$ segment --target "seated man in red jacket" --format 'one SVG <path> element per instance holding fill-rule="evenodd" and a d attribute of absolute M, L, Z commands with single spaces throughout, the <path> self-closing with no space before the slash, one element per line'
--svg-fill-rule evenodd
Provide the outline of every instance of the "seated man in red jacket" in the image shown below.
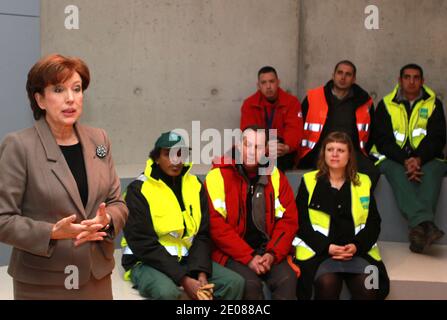
<path fill-rule="evenodd" d="M 212 259 L 216 262 L 242 275 L 245 279 L 245 286 L 243 299 L 263 299 L 263 280 L 272 293 L 272 299 L 283 299 L 292 300 L 296 299 L 296 276 L 286 259 L 291 248 L 291 244 L 298 227 L 298 214 L 294 200 L 294 194 L 284 174 L 275 167 L 261 168 L 259 164 L 264 158 L 267 141 L 266 130 L 253 126 L 248 128 L 243 132 L 242 141 L 232 150 L 231 154 L 223 157 L 214 162 L 213 168 L 206 177 L 206 186 L 209 198 L 210 222 L 210 234 L 214 244 Z"/>
<path fill-rule="evenodd" d="M 250 125 L 257 125 L 264 128 L 277 130 L 277 153 L 278 157 L 277 162 L 278 169 L 284 170 L 293 169 L 298 160 L 298 150 L 301 142 L 303 131 L 303 123 L 300 103 L 298 98 L 286 92 L 279 87 L 280 83 L 275 69 L 269 66 L 265 66 L 258 71 L 258 80 L 257 85 L 258 91 L 246 99 L 241 108 L 240 130 L 244 130 Z"/>

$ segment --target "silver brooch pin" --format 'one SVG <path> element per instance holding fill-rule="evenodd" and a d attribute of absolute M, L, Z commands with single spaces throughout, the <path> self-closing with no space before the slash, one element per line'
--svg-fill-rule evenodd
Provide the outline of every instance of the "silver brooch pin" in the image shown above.
<path fill-rule="evenodd" d="M 107 148 L 103 145 L 99 145 L 98 147 L 97 145 L 96 151 L 96 155 L 100 158 L 104 158 L 107 154 Z"/>

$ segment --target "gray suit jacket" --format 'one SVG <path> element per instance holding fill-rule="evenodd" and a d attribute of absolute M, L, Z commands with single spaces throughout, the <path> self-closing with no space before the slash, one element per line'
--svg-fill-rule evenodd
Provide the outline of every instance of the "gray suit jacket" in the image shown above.
<path fill-rule="evenodd" d="M 15 280 L 31 284 L 52 285 L 63 285 L 68 274 L 64 273 L 66 266 L 73 265 L 79 269 L 79 285 L 86 283 L 92 274 L 98 280 L 111 273 L 114 267 L 114 244 L 112 238 L 97 242 L 88 242 L 75 248 L 73 240 L 50 240 L 52 225 L 61 219 L 73 214 L 77 216 L 76 223 L 95 217 L 100 202 L 106 202 L 106 212 L 111 215 L 116 235 L 121 230 L 127 218 L 128 210 L 120 195 L 120 181 L 116 173 L 110 151 L 110 143 L 104 130 L 76 124 L 75 128 L 82 146 L 88 183 L 88 201 L 84 209 L 75 180 L 59 147 L 46 122 L 43 118 L 35 122 L 34 127 L 15 132 L 7 135 L 0 147 L 0 241 L 13 246 L 8 272 Z M 103 158 L 96 156 L 96 147 L 103 144 L 109 153 Z"/>

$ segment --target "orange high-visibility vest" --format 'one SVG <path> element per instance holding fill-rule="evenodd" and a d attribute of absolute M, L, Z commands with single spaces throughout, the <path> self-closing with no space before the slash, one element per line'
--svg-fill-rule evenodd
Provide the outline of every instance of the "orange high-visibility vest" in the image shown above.
<path fill-rule="evenodd" d="M 308 98 L 308 112 L 305 120 L 304 127 L 303 137 L 301 145 L 302 146 L 300 159 L 302 158 L 313 149 L 319 140 L 327 117 L 328 109 L 328 104 L 325 97 L 324 86 L 308 91 L 307 100 Z M 365 145 L 368 140 L 369 134 L 369 129 L 371 121 L 369 111 L 372 106 L 373 102 L 370 97 L 368 101 L 356 109 L 356 121 L 361 151 L 366 155 Z"/>

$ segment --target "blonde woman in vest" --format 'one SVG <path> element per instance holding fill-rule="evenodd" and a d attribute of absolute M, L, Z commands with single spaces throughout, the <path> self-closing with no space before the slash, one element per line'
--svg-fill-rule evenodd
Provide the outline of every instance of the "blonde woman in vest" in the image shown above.
<path fill-rule="evenodd" d="M 220 299 L 236 300 L 242 297 L 244 285 L 243 277 L 230 270 L 211 261 L 211 242 L 209 234 L 209 216 L 206 192 L 199 179 L 190 173 L 191 164 L 184 162 L 189 152 L 182 137 L 171 131 L 162 134 L 156 142 L 154 148 L 150 153 L 144 173 L 128 186 L 125 199 L 129 210 L 129 219 L 124 228 L 123 253 L 122 264 L 126 271 L 125 278 L 131 280 L 142 296 L 158 300 L 177 300 L 182 296 L 181 286 L 188 297 L 195 300 Z"/>
<path fill-rule="evenodd" d="M 320 151 L 317 170 L 305 174 L 301 182 L 296 200 L 297 206 L 300 213 L 300 228 L 294 242 L 296 249 L 296 263 L 300 266 L 302 274 L 298 281 L 298 297 L 302 299 L 310 299 L 313 291 L 315 299 L 339 299 L 344 280 L 353 299 L 384 299 L 389 292 L 389 280 L 376 243 L 380 232 L 380 218 L 371 189 L 371 183 L 369 177 L 357 172 L 352 142 L 347 134 L 340 132 L 333 132 L 325 138 Z"/>

